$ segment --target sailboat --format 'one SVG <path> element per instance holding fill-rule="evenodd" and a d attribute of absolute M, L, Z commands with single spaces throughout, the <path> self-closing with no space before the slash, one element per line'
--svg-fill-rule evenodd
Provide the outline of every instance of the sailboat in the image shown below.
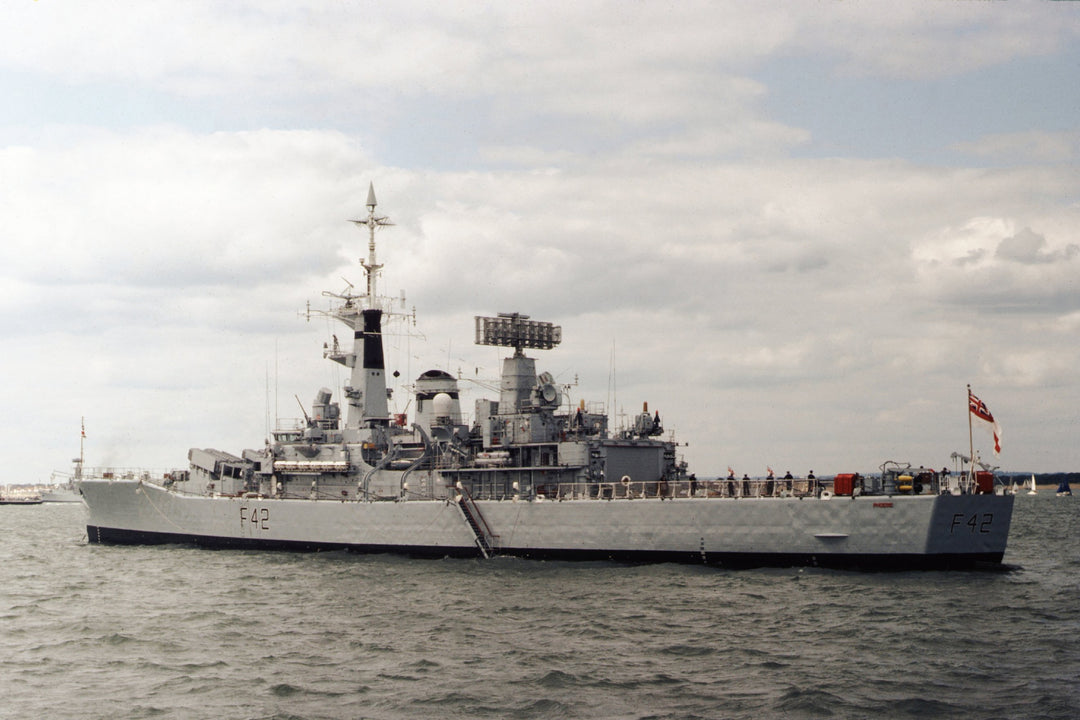
<path fill-rule="evenodd" d="M 1030 495 L 1037 495 L 1036 483 L 1034 474 L 1031 474 L 1030 488 L 1027 494 Z"/>
<path fill-rule="evenodd" d="M 1067 479 L 1062 479 L 1057 488 L 1056 493 L 1057 496 L 1071 496 L 1072 492 Z"/>

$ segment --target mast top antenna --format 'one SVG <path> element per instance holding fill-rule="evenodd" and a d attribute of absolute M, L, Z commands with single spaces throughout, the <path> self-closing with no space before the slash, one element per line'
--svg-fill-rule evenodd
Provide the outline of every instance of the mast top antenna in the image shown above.
<path fill-rule="evenodd" d="M 367 277 L 367 296 L 369 303 L 376 303 L 376 277 L 382 267 L 376 260 L 375 239 L 376 228 L 395 225 L 388 217 L 375 215 L 375 208 L 377 204 L 372 181 L 369 188 L 366 204 L 368 215 L 365 219 L 357 219 L 349 221 L 359 226 L 366 226 L 369 231 L 368 257 L 366 262 L 361 258 L 361 264 L 365 269 Z"/>

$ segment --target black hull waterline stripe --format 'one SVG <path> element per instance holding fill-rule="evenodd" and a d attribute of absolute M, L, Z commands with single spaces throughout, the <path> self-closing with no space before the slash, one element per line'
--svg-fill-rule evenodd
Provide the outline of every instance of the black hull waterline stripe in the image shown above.
<path fill-rule="evenodd" d="M 511 548 L 498 548 L 498 555 L 540 560 L 607 561 L 635 563 L 658 563 L 703 564 L 728 568 L 781 567 L 809 566 L 834 569 L 881 570 L 973 569 L 984 567 L 1000 567 L 1004 553 L 938 554 L 873 554 L 741 553 L 687 551 Z M 413 557 L 437 558 L 450 557 L 467 558 L 483 556 L 476 546 L 439 546 L 360 544 L 223 537 L 127 530 L 87 525 L 87 533 L 90 543 L 126 545 L 185 544 L 217 549 L 254 549 L 305 552 L 343 551 L 370 554 L 398 554 Z"/>

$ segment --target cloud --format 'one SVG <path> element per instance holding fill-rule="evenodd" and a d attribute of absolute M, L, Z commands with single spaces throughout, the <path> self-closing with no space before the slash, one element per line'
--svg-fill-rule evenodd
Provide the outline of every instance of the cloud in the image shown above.
<path fill-rule="evenodd" d="M 749 122 L 749 133 L 788 143 L 800 141 L 796 129 L 780 128 L 759 115 L 761 88 L 747 78 L 752 67 L 778 55 L 830 54 L 842 72 L 888 78 L 955 76 L 1022 57 L 1044 55 L 1077 39 L 1080 22 L 1027 6 L 934 5 L 852 4 L 821 8 L 739 3 L 682 3 L 677 10 L 651 3 L 600 2 L 461 6 L 432 2 L 387 5 L 338 3 L 306 7 L 284 2 L 222 4 L 196 1 L 177 6 L 125 1 L 102 8 L 62 2 L 24 3 L 8 11 L 0 35 L 0 67 L 65 84 L 90 84 L 107 96 L 118 85 L 189 99 L 213 100 L 206 110 L 226 119 L 246 116 L 253 102 L 287 119 L 316 116 L 342 123 L 362 112 L 370 123 L 400 123 L 418 98 L 485 107 L 506 126 L 536 130 L 558 118 L 590 118 L 590 140 L 668 125 L 726 148 L 725 133 L 707 135 L 708 128 L 724 127 L 740 136 L 740 124 Z"/>
<path fill-rule="evenodd" d="M 200 1 L 173 7 L 127 1 L 99 9 L 56 2 L 16 8 L 5 25 L 0 61 L 3 65 L 83 81 L 117 80 L 143 82 L 184 94 L 224 96 L 241 86 L 248 93 L 304 95 L 349 88 L 375 88 L 405 93 L 486 94 L 498 89 L 527 88 L 532 95 L 594 103 L 590 90 L 603 90 L 601 78 L 626 80 L 611 85 L 622 93 L 634 78 L 645 93 L 662 89 L 647 81 L 656 77 L 676 78 L 671 67 L 693 57 L 709 60 L 763 54 L 793 31 L 780 12 L 720 12 L 706 5 L 686 6 L 680 14 L 655 6 L 618 3 L 557 4 L 540 8 L 526 5 L 452 6 L 436 2 L 402 3 L 391 6 L 338 4 L 303 8 L 287 2 L 236 3 L 226 6 Z M 633 103 L 626 108 L 648 108 L 648 103 Z M 652 111 L 672 112 L 656 105 Z"/>
<path fill-rule="evenodd" d="M 418 323 L 408 336 L 399 322 L 388 336 L 387 362 L 408 379 L 431 367 L 448 367 L 489 383 L 497 377 L 499 354 L 471 345 L 473 315 L 517 310 L 564 326 L 564 345 L 539 359 L 564 382 L 578 381 L 573 394 L 631 412 L 647 399 L 688 442 L 696 468 L 761 462 L 827 467 L 833 450 L 863 470 L 881 460 L 839 448 L 837 438 L 858 438 L 874 408 L 890 405 L 883 432 L 912 412 L 937 412 L 912 405 L 976 374 L 1002 387 L 1033 388 L 1060 381 L 1073 356 L 1067 284 L 1075 274 L 1076 253 L 1054 235 L 1018 230 L 1012 219 L 989 216 L 955 224 L 958 216 L 989 198 L 1076 191 L 1065 175 L 1033 187 L 1027 173 L 940 172 L 892 162 L 782 160 L 692 167 L 672 159 L 640 165 L 603 158 L 562 168 L 454 173 L 384 167 L 341 133 L 276 131 L 198 135 L 172 128 L 126 134 L 94 134 L 63 146 L 5 150 L 0 167 L 24 180 L 22 202 L 10 201 L 18 237 L 46 243 L 41 256 L 30 253 L 33 242 L 2 252 L 10 282 L 1 298 L 7 376 L 30 378 L 27 390 L 71 374 L 68 350 L 77 347 L 79 388 L 38 422 L 62 423 L 64 414 L 90 413 L 98 435 L 131 463 L 167 464 L 181 442 L 238 449 L 260 442 L 269 375 L 287 416 L 295 393 L 306 403 L 313 387 L 342 385 L 319 355 L 335 327 L 296 319 L 307 300 L 321 307 L 320 291 L 360 282 L 366 235 L 344 221 L 361 211 L 368 181 L 374 179 L 381 211 L 397 223 L 379 235 L 384 291 L 406 289 Z M 1026 299 L 1045 319 L 1036 351 L 1011 348 L 1035 333 L 1008 311 L 1021 281 L 1042 293 Z M 1034 217 L 1035 227 L 1066 227 L 1070 212 Z M 8 387 L 4 399 L 15 408 L 34 403 L 23 389 Z M 994 318 L 982 329 L 957 310 L 967 305 Z M 805 427 L 815 413 L 830 419 L 825 426 Z M 955 348 L 978 346 L 983 354 L 964 357 Z"/>
<path fill-rule="evenodd" d="M 1055 315 L 1080 309 L 1080 285 L 1075 279 L 1080 269 L 1080 245 L 1059 241 L 1053 249 L 1045 236 L 1025 227 L 1017 231 L 1011 218 L 983 217 L 970 220 L 960 228 L 944 230 L 915 244 L 913 248 L 913 257 L 917 263 L 919 283 L 929 297 L 985 314 L 1014 313 Z"/>
<path fill-rule="evenodd" d="M 1068 261 L 1080 253 L 1080 246 L 1072 242 L 1056 251 L 1048 251 L 1046 238 L 1042 235 L 1036 234 L 1030 228 L 1026 227 L 1014 235 L 1004 238 L 998 245 L 995 256 L 1000 259 L 1025 264 L 1036 264 L 1053 263 Z"/>
<path fill-rule="evenodd" d="M 978 157 L 1018 163 L 1071 163 L 1080 158 L 1080 132 L 1074 131 L 1058 132 L 1040 131 L 1017 133 L 998 133 L 986 135 L 973 141 L 956 144 L 953 149 Z"/>
<path fill-rule="evenodd" d="M 472 315 L 516 310 L 563 325 L 565 342 L 539 359 L 579 396 L 630 413 L 647 399 L 679 434 L 700 475 L 732 465 L 868 470 L 898 449 L 918 463 L 953 449 L 953 394 L 973 379 L 1006 423 L 1019 465 L 1074 462 L 1065 434 L 1077 397 L 1070 369 L 1076 367 L 1078 180 L 1066 159 L 1075 149 L 1071 133 L 1043 129 L 972 139 L 964 148 L 1010 164 L 995 168 L 946 168 L 899 159 L 799 158 L 814 122 L 780 122 L 766 110 L 779 88 L 754 73 L 775 58 L 807 59 L 809 67 L 880 78 L 947 79 L 1069 46 L 1077 23 L 1028 6 L 839 4 L 830 8 L 710 3 L 672 7 L 649 3 L 463 6 L 452 4 L 113 4 L 105 8 L 51 2 L 18 4 L 0 28 L 0 68 L 22 88 L 28 104 L 5 125 L 0 157 L 4 243 L 0 243 L 0 338 L 5 343 L 3 406 L 24 409 L 0 452 L 24 469 L 69 452 L 64 429 L 87 413 L 96 451 L 131 464 L 183 464 L 188 445 L 259 446 L 275 404 L 283 414 L 319 386 L 341 387 L 338 367 L 321 360 L 321 345 L 337 330 L 317 314 L 309 324 L 297 314 L 327 304 L 320 292 L 360 283 L 366 236 L 345 221 L 362 212 L 369 180 L 395 226 L 379 236 L 380 287 L 394 296 L 403 287 L 418 317 L 389 324 L 387 361 L 408 380 L 430 367 L 447 367 L 490 385 L 502 360 L 496 351 L 472 346 Z M 160 108 L 153 123 L 115 103 L 121 96 Z M 27 458 L 25 436 L 49 438 Z"/>
<path fill-rule="evenodd" d="M 792 44 L 797 48 L 832 49 L 843 74 L 899 79 L 948 78 L 1003 64 L 1015 59 L 1044 56 L 1075 42 L 1080 32 L 1080 24 L 1075 17 L 1042 10 L 1035 5 L 1022 3 L 1001 7 L 965 3 L 929 6 L 922 3 L 890 3 L 871 2 L 845 4 L 826 13 L 813 6 L 802 7 L 797 23 L 801 31 L 792 38 Z"/>
<path fill-rule="evenodd" d="M 276 278 L 301 277 L 326 270 L 337 262 L 338 242 L 330 231 L 329 217 L 346 215 L 346 202 L 361 195 L 355 170 L 369 163 L 354 142 L 337 133 L 277 132 L 265 131 L 197 136 L 181 130 L 160 127 L 131 134 L 98 134 L 58 146 L 0 150 L 0 172 L 11 191 L 0 199 L 8 240 L 0 251 L 4 273 L 46 284 L 65 285 L 102 283 L 143 284 L 156 287 L 250 285 Z"/>
<path fill-rule="evenodd" d="M 300 6 L 290 2 L 240 2 L 227 5 L 198 1 L 172 6 L 133 2 L 112 3 L 105 8 L 60 2 L 25 4 L 9 9 L 0 57 L 5 65 L 87 80 L 113 78 L 169 84 L 181 92 L 222 95 L 234 86 L 295 93 L 353 86 L 454 93 L 526 86 L 535 93 L 565 99 L 578 87 L 603 90 L 600 78 L 634 77 L 647 99 L 656 79 L 677 77 L 670 72 L 693 58 L 703 71 L 721 62 L 742 65 L 789 48 L 828 47 L 842 55 L 853 70 L 897 76 L 960 73 L 1015 58 L 1051 52 L 1077 37 L 1076 19 L 1023 4 L 989 8 L 976 5 L 936 6 L 864 3 L 822 8 L 740 3 L 681 3 L 676 13 L 670 7 L 649 3 L 605 2 L 452 6 L 437 2 Z M 477 85 L 478 67 L 487 71 Z"/>

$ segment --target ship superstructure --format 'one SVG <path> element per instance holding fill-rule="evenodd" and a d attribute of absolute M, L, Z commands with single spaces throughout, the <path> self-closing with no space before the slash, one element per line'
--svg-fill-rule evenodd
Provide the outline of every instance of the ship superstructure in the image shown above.
<path fill-rule="evenodd" d="M 275 428 L 263 448 L 244 450 L 239 456 L 215 449 L 190 449 L 188 468 L 158 477 L 84 477 L 80 483 L 89 509 L 88 536 L 92 542 L 191 542 L 207 546 L 390 551 L 429 556 L 506 554 L 540 558 L 600 558 L 740 564 L 810 564 L 877 567 L 944 567 L 1002 560 L 1010 522 L 1013 498 L 995 493 L 992 478 L 889 466 L 876 478 L 847 473 L 824 483 L 815 479 L 698 480 L 679 457 L 674 437 L 646 404 L 626 428 L 612 429 L 602 404 L 571 403 L 564 388 L 526 352 L 550 350 L 562 342 L 561 327 L 513 311 L 475 318 L 475 343 L 505 348 L 498 397 L 475 400 L 470 421 L 463 412 L 458 379 L 444 370 L 430 369 L 415 379 L 409 400 L 413 415 L 391 413 L 383 350 L 383 323 L 393 304 L 377 294 L 376 232 L 393 224 L 378 214 L 374 186 L 370 186 L 365 219 L 351 221 L 368 232 L 365 292 L 323 293 L 333 300 L 327 314 L 353 332 L 351 346 L 333 337 L 323 356 L 351 370 L 339 402 L 331 389 L 320 387 L 302 421 Z"/>
<path fill-rule="evenodd" d="M 367 199 L 368 217 L 353 222 L 369 231 L 369 252 L 365 263 L 366 293 L 325 293 L 336 302 L 326 313 L 353 331 L 352 347 L 344 350 L 335 336 L 323 356 L 350 369 L 350 380 L 344 387 L 345 414 L 329 388 L 319 388 L 302 424 L 277 428 L 266 448 L 245 451 L 239 456 L 213 449 L 191 449 L 189 471 L 170 475 L 168 487 L 184 493 L 381 502 L 385 501 L 442 500 L 464 493 L 475 499 L 527 499 L 554 494 L 558 487 L 573 484 L 598 488 L 602 483 L 676 481 L 685 476 L 685 464 L 677 463 L 675 441 L 658 438 L 663 432 L 659 414 L 641 413 L 631 429 L 612 436 L 605 413 L 570 407 L 550 372 L 537 372 L 536 360 L 524 351 L 552 349 L 561 342 L 561 327 L 515 312 L 475 318 L 475 342 L 480 345 L 503 347 L 514 352 L 503 360 L 499 398 L 477 400 L 472 424 L 464 423 L 458 381 L 446 371 L 432 369 L 416 378 L 412 400 L 413 421 L 389 412 L 381 322 L 390 303 L 377 294 L 376 279 L 382 267 L 376 259 L 376 230 L 393 224 L 377 212 L 373 185 Z"/>

